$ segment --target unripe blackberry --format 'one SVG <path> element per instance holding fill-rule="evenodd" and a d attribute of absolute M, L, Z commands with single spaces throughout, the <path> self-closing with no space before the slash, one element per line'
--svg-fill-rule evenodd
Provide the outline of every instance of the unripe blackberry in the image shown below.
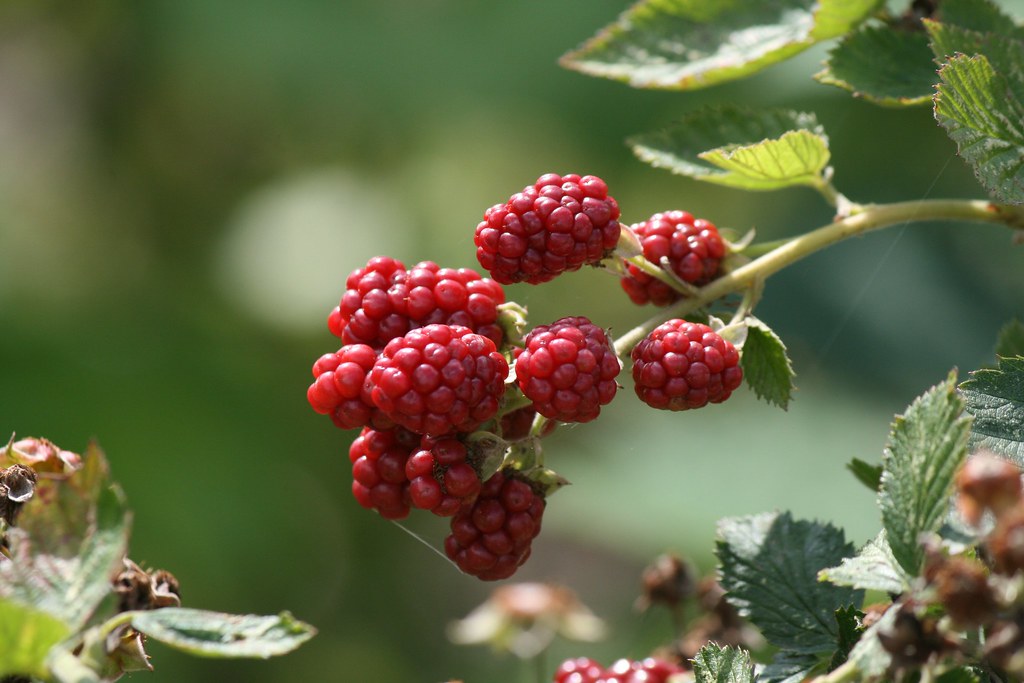
<path fill-rule="evenodd" d="M 596 264 L 609 255 L 618 242 L 620 232 L 618 204 L 608 194 L 607 185 L 600 178 L 589 176 L 546 174 L 504 203 L 493 206 L 485 212 L 483 221 L 477 226 L 474 240 L 480 264 L 499 282 L 505 284 L 524 281 L 533 284 L 545 283 L 562 272 L 577 270 L 585 264 Z"/>
<path fill-rule="evenodd" d="M 479 495 L 473 503 L 460 509 L 451 522 L 451 533 L 445 540 L 445 551 L 462 571 L 484 580 L 498 580 L 510 577 L 529 557 L 532 541 L 540 531 L 545 502 L 542 495 L 534 491 L 530 484 L 512 471 L 508 470 L 495 473 L 484 484 Z"/>
<path fill-rule="evenodd" d="M 364 344 L 349 344 L 334 353 L 326 354 L 316 361 L 312 369 L 315 380 L 307 390 L 307 399 L 316 412 L 329 415 L 334 423 L 342 429 L 370 426 L 380 429 L 390 428 L 394 424 L 372 402 L 370 391 L 372 387 L 366 379 L 377 358 L 376 351 Z"/>
<path fill-rule="evenodd" d="M 670 211 L 653 215 L 648 220 L 630 227 L 641 243 L 644 257 L 653 264 L 662 266 L 662 259 L 666 259 L 673 273 L 683 281 L 698 286 L 706 284 L 718 276 L 721 260 L 726 256 L 726 246 L 715 225 L 703 219 L 695 219 L 690 213 L 683 211 Z M 621 279 L 622 286 L 633 302 L 640 305 L 650 302 L 657 306 L 666 306 L 681 298 L 682 294 L 665 283 L 642 271 L 634 265 L 627 264 L 627 275 Z"/>
<path fill-rule="evenodd" d="M 380 351 L 390 340 L 402 336 L 410 330 L 430 324 L 460 325 L 489 338 L 500 347 L 504 335 L 497 322 L 498 314 L 497 307 L 506 300 L 500 284 L 467 268 L 458 269 L 442 268 L 431 261 L 424 261 L 407 270 L 401 262 L 387 257 L 375 257 L 363 268 L 355 270 L 347 279 L 345 292 L 338 307 L 327 318 L 330 331 L 347 343 L 364 343 Z"/>
<path fill-rule="evenodd" d="M 986 541 L 987 548 L 992 559 L 995 571 L 1005 575 L 1013 575 L 1024 570 L 1024 502 L 1002 512 L 997 518 L 995 527 L 990 533 Z"/>
<path fill-rule="evenodd" d="M 596 683 L 604 675 L 604 667 L 594 660 L 586 657 L 579 657 L 563 661 L 555 673 L 553 683 Z"/>
<path fill-rule="evenodd" d="M 666 683 L 669 677 L 686 671 L 682 666 L 653 657 L 635 661 L 623 658 L 616 661 L 612 666 L 605 669 L 594 660 L 584 657 L 564 661 L 559 667 L 553 679 L 554 683 Z"/>
<path fill-rule="evenodd" d="M 419 434 L 440 436 L 455 432 L 472 432 L 497 413 L 509 370 L 507 362 L 489 338 L 473 333 L 466 327 L 434 324 L 413 330 L 389 342 L 371 370 L 372 400 L 395 423 Z"/>
<path fill-rule="evenodd" d="M 611 402 L 617 388 L 615 380 L 620 370 L 620 364 L 611 343 L 604 330 L 585 317 L 566 317 L 547 325 L 538 326 L 526 336 L 523 349 L 516 358 L 516 381 L 524 395 L 532 401 L 535 410 L 546 417 L 564 422 L 588 422 L 597 417 L 601 406 Z"/>
<path fill-rule="evenodd" d="M 743 375 L 739 362 L 739 354 L 733 345 L 706 325 L 678 319 L 673 319 L 659 326 L 636 345 L 631 353 L 635 391 L 640 399 L 654 408 L 677 411 L 701 407 L 726 400 L 741 383 Z"/>
<path fill-rule="evenodd" d="M 385 519 L 401 519 L 407 516 L 410 509 L 408 491 L 409 484 L 405 472 L 407 460 L 419 442 L 419 437 L 400 427 L 388 430 L 376 430 L 365 427 L 349 448 L 349 458 L 352 464 L 353 479 L 352 492 L 358 503 L 366 508 L 375 510 Z"/>
<path fill-rule="evenodd" d="M 423 437 L 418 449 L 413 451 L 406 463 L 405 474 L 410 483 L 408 488 L 410 501 L 417 508 L 429 510 L 438 516 L 450 516 L 455 514 L 465 502 L 471 501 L 480 493 L 481 483 L 479 475 L 468 461 L 468 448 L 455 437 Z"/>
<path fill-rule="evenodd" d="M 977 525 L 987 509 L 998 515 L 1016 505 L 1021 499 L 1022 493 L 1021 471 L 1015 464 L 989 451 L 979 451 L 968 459 L 957 473 L 955 480 L 956 487 L 960 495 L 957 500 L 957 506 L 963 516 L 970 524 Z"/>

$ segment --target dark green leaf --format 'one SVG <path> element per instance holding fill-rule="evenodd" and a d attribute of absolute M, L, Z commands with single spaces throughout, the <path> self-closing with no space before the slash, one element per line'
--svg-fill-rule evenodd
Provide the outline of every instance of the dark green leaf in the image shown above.
<path fill-rule="evenodd" d="M 971 165 L 980 183 L 999 201 L 1017 204 L 1024 202 L 1024 109 L 1020 97 L 1020 88 L 1011 86 L 1005 75 L 998 73 L 984 55 L 958 55 L 951 58 L 939 71 L 941 83 L 936 94 L 934 110 L 936 119 L 955 143 L 961 156 Z M 1015 44 L 1016 59 L 1024 65 L 1024 46 L 1014 41 L 1007 41 Z"/>
<path fill-rule="evenodd" d="M 814 76 L 819 82 L 843 88 L 864 99 L 884 106 L 904 106 L 930 103 L 937 79 L 936 70 L 926 35 L 918 31 L 902 31 L 889 26 L 869 26 L 847 36 L 830 52 L 825 69 Z"/>
<path fill-rule="evenodd" d="M 134 628 L 150 637 L 168 645 L 195 655 L 230 658 L 265 658 L 285 654 L 295 649 L 315 635 L 315 629 L 295 619 L 286 612 L 276 616 L 238 615 L 184 608 L 165 608 L 134 613 L 131 623 Z"/>
<path fill-rule="evenodd" d="M 1022 83 L 1021 70 L 1024 66 L 1019 62 L 1024 34 L 1012 33 L 996 33 L 974 30 L 962 26 L 925 20 L 924 25 L 928 32 L 930 49 L 940 63 L 957 54 L 970 55 L 982 54 L 988 59 L 994 70 L 1009 78 L 1018 89 Z"/>
<path fill-rule="evenodd" d="M 0 681 L 7 675 L 19 675 L 41 678 L 49 677 L 44 663 L 47 655 L 51 648 L 70 634 L 70 630 L 66 624 L 51 615 L 28 606 L 0 598 Z"/>
<path fill-rule="evenodd" d="M 1001 328 L 997 340 L 995 351 L 996 355 L 1002 357 L 1024 356 L 1024 323 L 1017 319 L 1013 319 Z"/>
<path fill-rule="evenodd" d="M 834 616 L 835 610 L 850 604 L 859 604 L 863 596 L 860 591 L 819 582 L 817 578 L 819 570 L 838 564 L 843 558 L 853 554 L 853 547 L 845 541 L 843 532 L 831 526 L 807 521 L 794 521 L 788 513 L 768 513 L 748 517 L 723 519 L 719 522 L 716 550 L 720 566 L 721 582 L 730 603 L 753 622 L 773 645 L 796 654 L 832 654 L 837 646 L 838 630 Z"/>
<path fill-rule="evenodd" d="M 822 667 L 818 656 L 805 654 L 796 654 L 785 651 L 777 652 L 773 659 L 759 672 L 758 683 L 799 683 L 804 680 L 813 669 Z"/>
<path fill-rule="evenodd" d="M 868 542 L 854 557 L 844 558 L 839 566 L 823 569 L 818 575 L 820 580 L 835 584 L 869 590 L 876 590 L 892 594 L 900 594 L 908 588 L 910 579 L 894 557 L 883 530 L 876 538 Z"/>
<path fill-rule="evenodd" d="M 880 486 L 882 472 L 882 468 L 881 464 L 873 465 L 857 458 L 855 458 L 845 466 L 859 481 L 873 491 L 877 492 Z"/>
<path fill-rule="evenodd" d="M 745 380 L 758 397 L 783 409 L 787 408 L 795 387 L 793 383 L 795 375 L 784 344 L 778 336 L 763 322 L 753 317 L 748 317 L 745 321 L 747 325 L 747 336 L 742 348 L 741 363 Z"/>
<path fill-rule="evenodd" d="M 784 0 L 767 4 L 761 0 L 722 0 L 710 3 L 703 0 L 641 0 L 620 16 L 617 22 L 605 28 L 578 49 L 563 56 L 561 65 L 592 75 L 623 81 L 635 87 L 671 89 L 694 89 L 745 76 L 799 53 L 817 42 L 844 34 L 874 12 L 882 4 L 880 0 Z"/>
<path fill-rule="evenodd" d="M 821 183 L 821 173 L 829 159 L 827 136 L 812 114 L 776 109 L 755 110 L 736 106 L 719 106 L 697 110 L 665 130 L 633 137 L 628 142 L 638 157 L 654 166 L 696 179 L 750 190 L 772 190 L 794 185 L 815 185 Z"/>
<path fill-rule="evenodd" d="M 849 654 L 860 638 L 864 630 L 861 621 L 865 615 L 853 605 L 835 611 L 835 616 L 839 633 L 838 647 L 830 663 L 829 669 L 833 670 L 846 661 Z"/>
<path fill-rule="evenodd" d="M 748 654 L 744 649 L 727 647 L 723 648 L 714 643 L 708 643 L 699 650 L 693 661 L 693 669 L 696 683 L 753 683 L 754 677 L 754 671 Z"/>
<path fill-rule="evenodd" d="M 982 369 L 971 373 L 971 378 L 961 385 L 961 390 L 966 403 L 966 409 L 974 418 L 969 444 L 972 451 L 984 448 L 995 452 L 1024 467 L 1024 357 L 1017 356 L 1012 358 L 1001 358 L 997 369 Z"/>
<path fill-rule="evenodd" d="M 954 473 L 967 455 L 967 441 L 971 423 L 970 416 L 963 413 L 964 402 L 956 390 L 954 372 L 944 381 L 913 401 L 904 414 L 895 419 L 882 460 L 883 470 L 879 499 L 883 524 L 894 557 L 909 575 L 917 576 L 923 560 L 923 550 L 920 544 L 920 534 L 938 531 L 948 511 Z"/>

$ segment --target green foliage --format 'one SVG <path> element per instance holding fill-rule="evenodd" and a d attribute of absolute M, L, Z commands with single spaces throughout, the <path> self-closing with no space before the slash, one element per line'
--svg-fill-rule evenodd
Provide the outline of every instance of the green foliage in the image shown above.
<path fill-rule="evenodd" d="M 709 643 L 700 649 L 693 661 L 693 669 L 696 683 L 754 683 L 754 672 L 748 653 L 742 649 L 726 647 L 723 648 L 714 643 Z"/>
<path fill-rule="evenodd" d="M 765 513 L 747 517 L 723 519 L 719 524 L 716 551 L 720 566 L 720 580 L 730 603 L 749 619 L 780 652 L 776 657 L 772 678 L 780 680 L 808 671 L 820 662 L 831 659 L 840 647 L 841 629 L 835 617 L 836 610 L 861 603 L 863 595 L 859 590 L 818 582 L 818 572 L 839 562 L 853 553 L 853 546 L 847 543 L 841 530 L 820 523 L 794 520 L 789 513 Z"/>
<path fill-rule="evenodd" d="M 707 107 L 689 114 L 672 126 L 656 133 L 635 136 L 628 141 L 636 155 L 652 165 L 695 179 L 748 190 L 772 190 L 797 185 L 819 185 L 830 157 L 827 137 L 813 114 L 777 109 L 754 110 L 737 106 Z"/>
<path fill-rule="evenodd" d="M 578 49 L 565 55 L 561 63 L 565 66 L 592 75 L 624 81 L 635 87 L 685 90 L 703 87 L 745 76 L 799 53 L 816 43 L 843 34 L 862 21 L 879 7 L 881 0 L 784 0 L 770 4 L 757 0 L 732 0 L 710 3 L 699 0 L 642 0 L 623 14 L 615 24 L 607 27 Z"/>
<path fill-rule="evenodd" d="M 974 418 L 969 441 L 971 450 L 987 449 L 1008 458 L 1020 466 L 1024 466 L 1024 356 L 1000 358 L 997 369 L 981 369 L 971 373 L 971 379 L 963 382 L 960 388 L 968 411 Z"/>
<path fill-rule="evenodd" d="M 1001 357 L 1024 356 L 1024 323 L 1017 319 L 1013 319 L 1004 325 L 999 332 L 995 349 L 995 354 Z"/>
<path fill-rule="evenodd" d="M 855 556 L 844 558 L 839 566 L 823 569 L 819 574 L 819 579 L 838 585 L 853 587 L 859 589 L 880 591 L 891 594 L 900 594 L 909 587 L 910 577 L 903 569 L 895 558 L 887 540 L 885 530 L 881 530 L 877 537 L 867 542 Z"/>
<path fill-rule="evenodd" d="M 3 646 L 0 650 L 0 680 L 7 675 L 26 675 L 42 678 L 48 674 L 43 662 L 51 648 L 69 635 L 70 630 L 64 622 L 48 613 L 8 599 L 0 599 L 0 642 Z"/>
<path fill-rule="evenodd" d="M 183 608 L 166 608 L 133 613 L 131 625 L 147 635 L 177 649 L 196 655 L 215 657 L 267 658 L 288 653 L 311 638 L 316 633 L 310 626 L 296 620 L 286 612 L 275 616 L 238 615 Z"/>
<path fill-rule="evenodd" d="M 741 360 L 745 380 L 758 397 L 783 409 L 787 408 L 795 388 L 793 382 L 795 375 L 784 344 L 777 334 L 761 321 L 753 316 L 744 319 L 748 329 Z"/>
<path fill-rule="evenodd" d="M 926 35 L 919 31 L 896 30 L 888 26 L 866 26 L 844 38 L 830 53 L 824 70 L 814 76 L 819 82 L 840 87 L 849 91 L 856 96 L 884 106 L 906 106 L 930 103 L 936 78 Z"/>
<path fill-rule="evenodd" d="M 883 469 L 879 498 L 883 524 L 892 553 L 899 564 L 908 574 L 915 577 L 921 568 L 924 552 L 920 544 L 921 534 L 938 531 L 947 513 L 954 475 L 967 453 L 967 443 L 970 427 L 970 416 L 963 415 L 964 401 L 956 391 L 955 374 L 951 373 L 946 381 L 934 387 L 914 401 L 901 416 L 896 416 L 882 460 Z"/>
<path fill-rule="evenodd" d="M 851 462 L 846 465 L 847 469 L 862 483 L 873 491 L 877 492 L 881 483 L 881 477 L 883 469 L 881 464 L 873 465 L 855 457 Z"/>

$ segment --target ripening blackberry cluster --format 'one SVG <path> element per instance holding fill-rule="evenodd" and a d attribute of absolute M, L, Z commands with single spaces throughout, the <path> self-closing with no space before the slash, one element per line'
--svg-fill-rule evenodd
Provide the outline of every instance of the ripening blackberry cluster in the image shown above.
<path fill-rule="evenodd" d="M 476 256 L 490 278 L 468 268 L 444 268 L 428 260 L 407 268 L 400 260 L 376 256 L 348 276 L 338 305 L 328 314 L 328 330 L 341 340 L 341 347 L 316 359 L 307 398 L 311 406 L 341 429 L 361 430 L 348 449 L 356 502 L 388 519 L 402 519 L 418 508 L 452 520 L 444 551 L 461 570 L 485 580 L 508 578 L 529 557 L 555 477 L 539 465 L 537 442 L 559 422 L 592 422 L 617 393 L 621 354 L 607 330 L 583 316 L 567 316 L 523 334 L 523 310 L 506 300 L 502 283 L 544 283 L 564 272 L 614 263 L 620 238 L 639 243 L 647 260 L 667 273 L 661 280 L 623 260 L 619 267 L 623 287 L 634 302 L 667 305 L 688 291 L 668 284 L 676 280 L 697 287 L 717 277 L 727 248 L 714 225 L 680 210 L 659 214 L 631 227 L 619 225 L 619 208 L 603 180 L 594 176 L 546 174 L 501 204 L 490 207 L 475 232 Z M 743 378 L 737 350 L 708 326 L 675 319 L 658 328 L 632 350 L 636 395 L 655 408 L 685 410 L 724 400 Z"/>

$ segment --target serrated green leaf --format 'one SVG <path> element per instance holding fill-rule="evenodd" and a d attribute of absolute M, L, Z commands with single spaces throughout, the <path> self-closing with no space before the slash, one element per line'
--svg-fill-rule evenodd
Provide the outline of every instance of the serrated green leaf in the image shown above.
<path fill-rule="evenodd" d="M 982 680 L 988 680 L 983 671 L 967 666 L 963 666 L 947 671 L 935 678 L 936 683 L 981 683 Z"/>
<path fill-rule="evenodd" d="M 708 643 L 701 648 L 693 660 L 693 670 L 696 683 L 753 683 L 754 677 L 753 667 L 748 653 L 741 648 L 721 647 L 714 643 Z"/>
<path fill-rule="evenodd" d="M 966 405 L 966 410 L 975 417 L 970 434 L 969 446 L 972 451 L 984 448 L 995 452 L 1013 461 L 1019 466 L 1024 467 L 1024 357 L 1018 356 L 1011 358 L 1000 358 L 997 369 L 981 369 L 971 373 L 971 378 L 960 386 Z"/>
<path fill-rule="evenodd" d="M 993 69 L 1009 79 L 1010 83 L 1018 88 L 1023 83 L 1021 71 L 1024 66 L 1020 62 L 1024 34 L 1014 31 L 997 33 L 974 30 L 960 25 L 924 20 L 924 24 L 929 38 L 929 48 L 941 64 L 955 55 L 984 55 L 989 61 Z M 1012 29 L 1014 25 L 1008 24 Z"/>
<path fill-rule="evenodd" d="M 1004 325 L 1000 330 L 998 334 L 995 352 L 997 356 L 1002 357 L 1024 356 L 1024 323 L 1017 319 L 1013 319 Z"/>
<path fill-rule="evenodd" d="M 939 70 L 941 83 L 935 96 L 934 113 L 937 120 L 957 146 L 959 153 L 971 166 L 980 183 L 999 201 L 1017 204 L 1024 202 L 1024 106 L 1021 102 L 1019 88 L 1012 88 L 1006 77 L 995 70 L 989 60 L 983 55 L 958 55 L 949 59 Z M 1024 64 L 1024 44 L 1014 48 L 1018 53 L 1019 63 Z"/>
<path fill-rule="evenodd" d="M 795 375 L 783 341 L 768 326 L 758 319 L 751 316 L 745 319 L 747 327 L 747 337 L 742 348 L 741 363 L 745 380 L 758 397 L 783 409 L 787 409 L 795 388 L 793 382 Z"/>
<path fill-rule="evenodd" d="M 909 587 L 910 579 L 894 557 L 883 530 L 873 539 L 867 542 L 855 556 L 846 558 L 837 566 L 824 569 L 818 574 L 819 580 L 826 581 L 838 585 L 854 587 L 860 589 L 880 591 L 891 594 L 900 594 Z"/>
<path fill-rule="evenodd" d="M 838 564 L 843 558 L 853 554 L 853 546 L 845 541 L 843 532 L 831 526 L 807 521 L 794 521 L 788 513 L 767 513 L 747 517 L 722 519 L 719 524 L 716 551 L 720 566 L 721 582 L 729 602 L 753 622 L 773 645 L 796 654 L 833 654 L 839 634 L 834 617 L 835 610 L 850 604 L 859 604 L 864 595 L 858 590 L 818 582 L 817 575 L 820 570 Z"/>
<path fill-rule="evenodd" d="M 51 648 L 70 634 L 70 630 L 65 623 L 49 614 L 25 605 L 0 598 L 0 649 L 0 679 L 8 675 L 18 675 L 45 678 L 49 675 L 45 664 L 46 657 Z"/>
<path fill-rule="evenodd" d="M 135 629 L 174 648 L 196 655 L 226 658 L 265 658 L 285 654 L 295 649 L 315 635 L 313 627 L 297 620 L 286 612 L 276 616 L 238 615 L 184 608 L 163 608 L 155 610 L 134 613 L 131 623 Z"/>
<path fill-rule="evenodd" d="M 918 31 L 899 30 L 890 26 L 867 26 L 845 37 L 830 53 L 824 70 L 814 76 L 821 83 L 837 86 L 871 102 L 885 106 L 910 106 L 930 103 L 937 79 L 936 70 L 926 35 Z"/>
<path fill-rule="evenodd" d="M 606 27 L 579 48 L 563 56 L 560 64 L 587 74 L 626 82 L 635 87 L 669 89 L 695 89 L 746 76 L 801 52 L 816 43 L 844 34 L 865 19 L 879 7 L 881 0 L 791 0 L 766 3 L 761 0 L 722 0 L 711 3 L 701 0 L 641 0 L 621 15 L 616 23 Z"/>
<path fill-rule="evenodd" d="M 892 656 L 881 643 L 878 634 L 891 632 L 896 619 L 901 603 L 893 603 L 877 621 L 866 629 L 848 655 L 847 661 L 842 668 L 855 670 L 860 676 L 851 676 L 845 680 L 877 680 L 887 672 L 892 663 Z"/>
<path fill-rule="evenodd" d="M 873 491 L 877 492 L 879 488 L 881 480 L 882 468 L 881 464 L 873 465 L 857 458 L 853 458 L 851 462 L 847 463 L 846 467 L 860 482 Z"/>
<path fill-rule="evenodd" d="M 813 114 L 777 109 L 756 110 L 735 106 L 705 107 L 691 113 L 665 130 L 631 137 L 627 142 L 639 158 L 654 166 L 695 179 L 752 190 L 768 190 L 802 184 L 813 185 L 820 182 L 820 173 L 829 160 L 827 137 Z"/>
<path fill-rule="evenodd" d="M 950 373 L 946 381 L 932 388 L 914 401 L 903 414 L 895 419 L 882 460 L 883 470 L 879 498 L 883 524 L 892 553 L 901 567 L 912 576 L 917 576 L 925 554 L 919 541 L 921 534 L 938 531 L 948 511 L 954 475 L 967 454 L 967 443 L 971 422 L 970 416 L 963 413 L 964 402 L 956 390 L 955 373 Z"/>

